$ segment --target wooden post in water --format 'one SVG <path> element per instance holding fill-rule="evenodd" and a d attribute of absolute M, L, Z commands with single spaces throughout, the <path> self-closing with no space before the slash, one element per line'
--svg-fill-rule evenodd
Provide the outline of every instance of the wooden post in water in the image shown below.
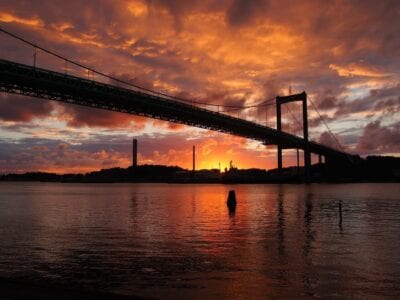
<path fill-rule="evenodd" d="M 235 192 L 234 190 L 230 190 L 228 195 L 227 204 L 227 205 L 229 209 L 230 212 L 235 211 L 236 207 L 236 197 Z"/>

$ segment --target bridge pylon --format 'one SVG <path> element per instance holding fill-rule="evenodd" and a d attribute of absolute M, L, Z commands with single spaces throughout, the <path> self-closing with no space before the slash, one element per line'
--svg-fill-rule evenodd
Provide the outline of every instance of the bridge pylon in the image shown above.
<path fill-rule="evenodd" d="M 307 99 L 307 95 L 305 91 L 299 94 L 295 94 L 287 96 L 276 96 L 276 105 L 277 127 L 277 131 L 282 133 L 281 107 L 282 104 L 299 101 L 303 102 L 302 103 L 303 131 L 303 141 L 302 145 L 297 145 L 296 147 L 297 149 L 302 148 L 304 152 L 305 179 L 308 180 L 311 174 L 311 154 L 308 136 L 308 122 Z M 279 174 L 282 174 L 283 161 L 282 152 L 283 148 L 293 148 L 293 146 L 281 144 L 277 144 L 277 152 L 278 170 Z"/>

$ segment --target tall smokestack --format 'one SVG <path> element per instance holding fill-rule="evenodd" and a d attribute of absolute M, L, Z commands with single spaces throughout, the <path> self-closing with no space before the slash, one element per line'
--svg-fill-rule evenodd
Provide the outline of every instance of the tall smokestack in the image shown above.
<path fill-rule="evenodd" d="M 195 147 L 193 144 L 193 173 L 195 170 Z"/>
<path fill-rule="evenodd" d="M 132 167 L 136 167 L 137 165 L 137 139 L 133 139 L 132 156 Z"/>

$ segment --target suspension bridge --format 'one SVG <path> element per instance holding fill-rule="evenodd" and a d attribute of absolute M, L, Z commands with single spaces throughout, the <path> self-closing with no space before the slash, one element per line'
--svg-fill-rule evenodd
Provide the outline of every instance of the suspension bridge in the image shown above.
<path fill-rule="evenodd" d="M 33 65 L 24 64 L 0 58 L 0 92 L 23 95 L 113 111 L 163 120 L 230 134 L 262 142 L 265 145 L 277 145 L 277 154 L 278 170 L 282 170 L 282 149 L 297 149 L 297 160 L 299 164 L 299 149 L 303 151 L 304 157 L 305 177 L 310 176 L 311 160 L 312 153 L 324 158 L 325 163 L 346 164 L 352 163 L 358 157 L 344 151 L 309 140 L 308 125 L 308 101 L 306 92 L 287 96 L 279 96 L 253 105 L 241 106 L 216 104 L 180 98 L 135 85 L 130 82 L 109 75 L 53 52 L 12 33 L 0 28 L 0 32 L 33 48 Z M 292 102 L 301 102 L 302 125 L 297 119 L 293 113 L 289 111 L 294 119 L 303 129 L 302 137 L 282 130 L 282 109 L 284 105 Z M 63 72 L 37 67 L 37 52 L 45 53 L 62 61 L 64 65 Z M 276 129 L 269 126 L 267 116 L 264 124 L 257 122 L 257 116 L 262 108 L 266 110 L 273 105 L 276 109 Z M 71 72 L 71 65 L 82 70 L 77 76 Z M 248 113 L 242 113 L 252 109 L 256 111 L 253 117 Z"/>

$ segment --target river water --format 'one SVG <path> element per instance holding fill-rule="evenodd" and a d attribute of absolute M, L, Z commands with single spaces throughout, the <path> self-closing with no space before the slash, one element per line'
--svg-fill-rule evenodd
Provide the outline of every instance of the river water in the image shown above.
<path fill-rule="evenodd" d="M 311 296 L 325 298 L 363 298 L 400 297 L 400 184 L 231 185 L 205 184 L 72 184 L 50 183 L 11 183 L 1 182 L 0 187 L 0 278 L 81 290 L 175 299 L 233 299 L 306 298 Z M 225 202 L 229 189 L 235 189 L 238 203 L 235 213 L 229 213 Z M 339 202 L 342 206 L 342 222 L 340 222 Z"/>

